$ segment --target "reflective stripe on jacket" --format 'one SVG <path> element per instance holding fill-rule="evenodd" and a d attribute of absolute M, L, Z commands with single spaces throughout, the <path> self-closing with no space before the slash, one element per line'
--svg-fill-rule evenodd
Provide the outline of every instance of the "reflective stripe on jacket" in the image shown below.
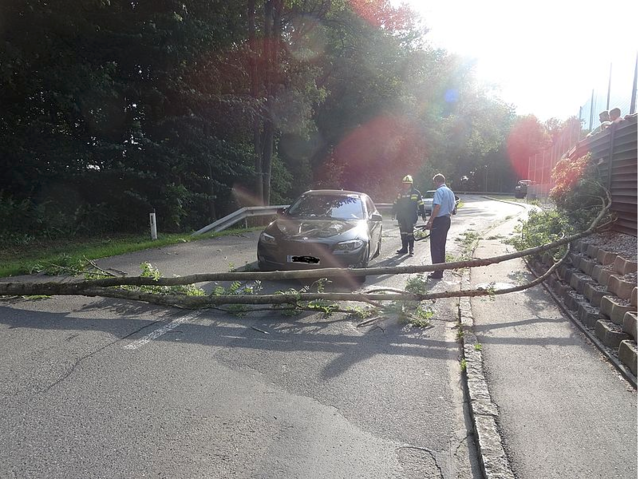
<path fill-rule="evenodd" d="M 425 217 L 424 202 L 420 193 L 417 189 L 413 188 L 407 192 L 402 192 L 398 194 L 392 209 L 392 214 L 396 216 L 397 218 L 410 219 L 414 222 L 418 220 L 418 215 Z"/>

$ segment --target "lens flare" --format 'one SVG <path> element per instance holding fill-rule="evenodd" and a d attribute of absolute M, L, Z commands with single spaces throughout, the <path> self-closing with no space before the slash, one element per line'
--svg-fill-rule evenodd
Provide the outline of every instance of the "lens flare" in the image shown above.
<path fill-rule="evenodd" d="M 300 61 L 312 61 L 324 54 L 327 43 L 327 36 L 325 27 L 314 17 L 307 15 L 299 15 L 291 21 L 293 26 L 291 40 L 289 44 L 289 51 L 293 57 Z"/>
<path fill-rule="evenodd" d="M 235 183 L 232 189 L 232 194 L 236 200 L 238 204 L 242 207 L 253 206 L 264 206 L 262 200 L 246 189 L 246 187 L 238 183 Z"/>
<path fill-rule="evenodd" d="M 333 152 L 331 161 L 342 169 L 343 188 L 361 191 L 368 191 L 374 196 L 381 198 L 386 197 L 397 190 L 397 172 L 418 171 L 426 158 L 427 147 L 424 135 L 420 135 L 420 130 L 407 118 L 396 115 L 387 114 L 376 117 L 355 129 L 343 139 Z M 393 171 L 393 175 L 386 174 Z"/>
<path fill-rule="evenodd" d="M 507 139 L 507 153 L 513 169 L 521 179 L 527 179 L 528 176 L 529 158 L 538 151 L 547 146 L 548 140 L 544 128 L 535 116 L 527 116 L 515 123 Z"/>

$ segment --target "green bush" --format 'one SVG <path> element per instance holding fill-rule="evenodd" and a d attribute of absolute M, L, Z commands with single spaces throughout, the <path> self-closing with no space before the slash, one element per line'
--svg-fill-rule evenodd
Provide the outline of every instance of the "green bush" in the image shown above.
<path fill-rule="evenodd" d="M 537 247 L 586 230 L 593 222 L 603 207 L 603 197 L 605 190 L 600 180 L 598 171 L 589 154 L 577 159 L 565 158 L 559 161 L 551 174 L 556 186 L 550 191 L 550 197 L 555 205 L 555 209 L 544 211 L 532 211 L 526 221 L 522 221 L 516 230 L 520 235 L 506 242 L 521 250 Z M 565 251 L 565 246 L 553 252 L 556 257 L 560 253 Z"/>
<path fill-rule="evenodd" d="M 550 198 L 555 204 L 557 209 L 567 216 L 571 224 L 575 225 L 580 230 L 584 230 L 591 224 L 603 206 L 602 200 L 605 190 L 602 185 L 600 176 L 597 167 L 591 159 L 591 154 L 576 159 L 564 158 L 559 161 L 552 171 L 552 175 L 555 185 L 550 194 Z"/>
<path fill-rule="evenodd" d="M 516 227 L 516 231 L 519 235 L 506 241 L 507 244 L 511 244 L 519 251 L 547 244 L 560 239 L 565 235 L 569 235 L 576 232 L 575 227 L 569 221 L 566 215 L 557 210 L 545 211 L 539 212 L 532 209 L 527 220 L 522 222 Z M 555 252 L 559 251 L 565 248 L 561 248 Z"/>

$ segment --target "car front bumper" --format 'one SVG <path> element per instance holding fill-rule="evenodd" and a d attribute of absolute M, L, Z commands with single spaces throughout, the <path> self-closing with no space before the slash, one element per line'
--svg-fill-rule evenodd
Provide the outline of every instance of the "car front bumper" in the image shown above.
<path fill-rule="evenodd" d="M 259 242 L 257 253 L 259 263 L 273 269 L 291 270 L 300 269 L 333 268 L 358 267 L 365 263 L 367 252 L 366 243 L 358 249 L 351 251 L 335 251 L 331 245 L 319 243 L 309 243 L 299 244 L 293 243 L 273 245 L 266 245 Z"/>

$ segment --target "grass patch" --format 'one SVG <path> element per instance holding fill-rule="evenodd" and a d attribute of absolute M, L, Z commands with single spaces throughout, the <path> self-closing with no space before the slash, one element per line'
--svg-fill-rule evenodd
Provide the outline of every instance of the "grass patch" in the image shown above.
<path fill-rule="evenodd" d="M 472 259 L 472 252 L 476 247 L 480 238 L 479 234 L 473 230 L 468 230 L 463 234 L 454 239 L 456 242 L 461 244 L 463 251 L 461 257 L 457 258 L 457 260 L 462 261 L 466 261 Z"/>
<path fill-rule="evenodd" d="M 216 237 L 232 235 L 251 231 L 260 230 L 264 227 L 229 230 L 217 233 L 209 233 L 193 237 L 189 234 L 160 234 L 158 240 L 152 242 L 146 234 L 134 235 L 115 235 L 107 238 L 103 237 L 95 238 L 75 238 L 54 241 L 48 240 L 33 241 L 28 244 L 12 245 L 0 244 L 0 277 L 4 277 L 45 272 L 56 274 L 69 270 L 77 269 L 87 261 L 144 250 Z"/>

